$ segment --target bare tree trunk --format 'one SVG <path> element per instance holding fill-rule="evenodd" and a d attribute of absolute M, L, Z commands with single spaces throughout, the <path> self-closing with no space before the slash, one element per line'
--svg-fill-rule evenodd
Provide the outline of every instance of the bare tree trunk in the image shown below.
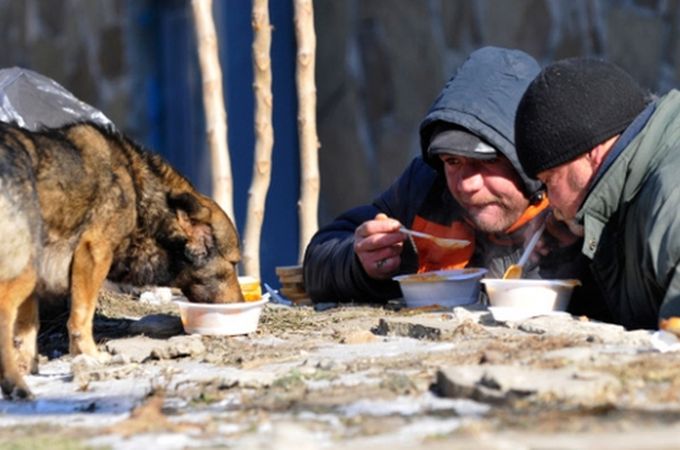
<path fill-rule="evenodd" d="M 271 59 L 270 58 L 271 36 L 271 25 L 269 19 L 268 0 L 254 0 L 252 10 L 252 24 L 254 33 L 253 52 L 254 85 L 255 99 L 255 129 L 256 139 L 252 179 L 249 195 L 244 240 L 243 264 L 245 275 L 261 278 L 259 253 L 260 249 L 261 231 L 265 210 L 266 199 L 271 177 L 271 157 L 274 138 L 272 124 Z"/>
<path fill-rule="evenodd" d="M 197 38 L 199 59 L 202 82 L 203 100 L 205 113 L 207 140 L 211 158 L 213 197 L 231 219 L 235 222 L 235 217 L 233 207 L 233 183 L 227 138 L 227 118 L 222 87 L 222 73 L 219 61 L 217 38 L 212 13 L 212 0 L 191 0 Z"/>
<path fill-rule="evenodd" d="M 315 62 L 316 40 L 314 26 L 314 17 L 312 0 L 294 0 L 295 16 L 295 27 L 298 50 L 297 55 L 297 71 L 296 76 L 299 108 L 298 119 L 298 129 L 300 145 L 301 179 L 301 195 L 298 203 L 300 222 L 300 244 L 298 260 L 301 264 L 304 255 L 305 248 L 318 228 L 318 203 L 320 184 L 318 164 L 318 150 L 320 146 L 318 139 L 316 127 L 316 105 Z"/>

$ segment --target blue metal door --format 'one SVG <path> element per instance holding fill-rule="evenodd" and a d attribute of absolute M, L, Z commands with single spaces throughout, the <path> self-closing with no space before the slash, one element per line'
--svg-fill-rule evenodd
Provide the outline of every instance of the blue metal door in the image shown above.
<path fill-rule="evenodd" d="M 138 2 L 133 8 L 133 33 L 138 38 L 138 61 L 143 90 L 138 100 L 145 101 L 146 127 L 141 138 L 149 147 L 162 154 L 202 192 L 211 193 L 210 159 L 205 140 L 205 131 L 199 68 L 190 4 L 182 0 Z M 296 264 L 299 240 L 297 203 L 299 194 L 299 169 L 297 123 L 297 101 L 295 83 L 295 42 L 292 3 L 288 0 L 275 0 L 270 3 L 270 19 L 273 26 L 271 58 L 272 70 L 274 145 L 272 157 L 272 177 L 266 205 L 260 248 L 262 280 L 274 286 L 278 285 L 275 266 Z M 228 138 L 234 184 L 234 204 L 237 228 L 243 233 L 252 170 L 254 141 L 254 109 L 253 94 L 251 2 L 244 0 L 216 0 L 214 4 L 214 15 L 219 41 L 228 123 Z"/>

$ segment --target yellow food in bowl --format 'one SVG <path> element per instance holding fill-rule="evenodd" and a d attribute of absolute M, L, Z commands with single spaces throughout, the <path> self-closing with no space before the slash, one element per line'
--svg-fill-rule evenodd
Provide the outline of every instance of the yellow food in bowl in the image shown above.
<path fill-rule="evenodd" d="M 659 324 L 660 329 L 674 334 L 680 338 L 680 317 L 673 316 L 665 319 L 660 319 Z"/>
<path fill-rule="evenodd" d="M 238 278 L 242 293 L 245 301 L 248 302 L 259 301 L 262 297 L 262 293 L 260 281 L 254 277 L 250 276 L 240 276 Z"/>
<path fill-rule="evenodd" d="M 413 283 L 434 282 L 444 281 L 447 279 L 443 276 L 435 273 L 427 272 L 422 273 L 410 275 L 401 279 L 401 283 Z"/>

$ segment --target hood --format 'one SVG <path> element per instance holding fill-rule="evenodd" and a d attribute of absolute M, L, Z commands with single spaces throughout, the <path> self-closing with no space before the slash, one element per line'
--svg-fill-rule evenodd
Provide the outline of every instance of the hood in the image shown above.
<path fill-rule="evenodd" d="M 522 179 L 524 193 L 530 198 L 541 189 L 541 183 L 527 176 L 520 165 L 515 148 L 514 129 L 514 121 L 516 109 L 525 90 L 540 70 L 539 64 L 529 55 L 521 51 L 492 47 L 484 47 L 472 53 L 447 83 L 433 104 L 420 126 L 421 149 L 424 160 L 437 169 L 442 166 L 437 157 L 430 157 L 427 151 L 435 125 L 440 121 L 464 127 L 485 140 L 507 157 Z"/>

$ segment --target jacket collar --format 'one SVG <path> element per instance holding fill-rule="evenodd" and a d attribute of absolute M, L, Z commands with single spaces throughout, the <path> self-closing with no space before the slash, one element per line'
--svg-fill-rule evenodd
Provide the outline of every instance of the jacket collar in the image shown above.
<path fill-rule="evenodd" d="M 597 178 L 581 208 L 576 216 L 576 220 L 584 225 L 584 239 L 582 253 L 592 259 L 598 247 L 602 232 L 605 226 L 620 207 L 621 203 L 632 199 L 637 193 L 643 184 L 649 173 L 652 161 L 658 154 L 656 145 L 648 140 L 657 132 L 647 133 L 650 128 L 654 129 L 660 126 L 655 124 L 653 118 L 658 115 L 667 114 L 669 109 L 677 109 L 680 101 L 680 92 L 674 90 L 657 104 L 650 105 L 624 132 L 620 138 L 622 147 L 618 151 L 603 172 L 597 174 Z M 643 147 L 643 151 L 638 151 L 639 147 Z M 644 119 L 642 123 L 637 119 Z M 651 107 L 652 111 L 648 112 Z M 649 138 L 645 139 L 648 134 Z"/>
<path fill-rule="evenodd" d="M 515 231 L 523 227 L 527 223 L 533 219 L 543 211 L 549 206 L 549 202 L 547 196 L 543 195 L 540 201 L 536 204 L 529 205 L 522 215 L 520 216 L 518 220 L 505 231 L 506 234 L 511 234 Z"/>
<path fill-rule="evenodd" d="M 489 240 L 495 244 L 508 246 L 512 245 L 523 244 L 526 240 L 526 226 L 540 215 L 544 218 L 540 220 L 545 220 L 549 205 L 548 197 L 544 195 L 540 201 L 534 205 L 530 205 L 523 213 L 517 221 L 506 230 L 502 232 L 488 234 Z"/>

